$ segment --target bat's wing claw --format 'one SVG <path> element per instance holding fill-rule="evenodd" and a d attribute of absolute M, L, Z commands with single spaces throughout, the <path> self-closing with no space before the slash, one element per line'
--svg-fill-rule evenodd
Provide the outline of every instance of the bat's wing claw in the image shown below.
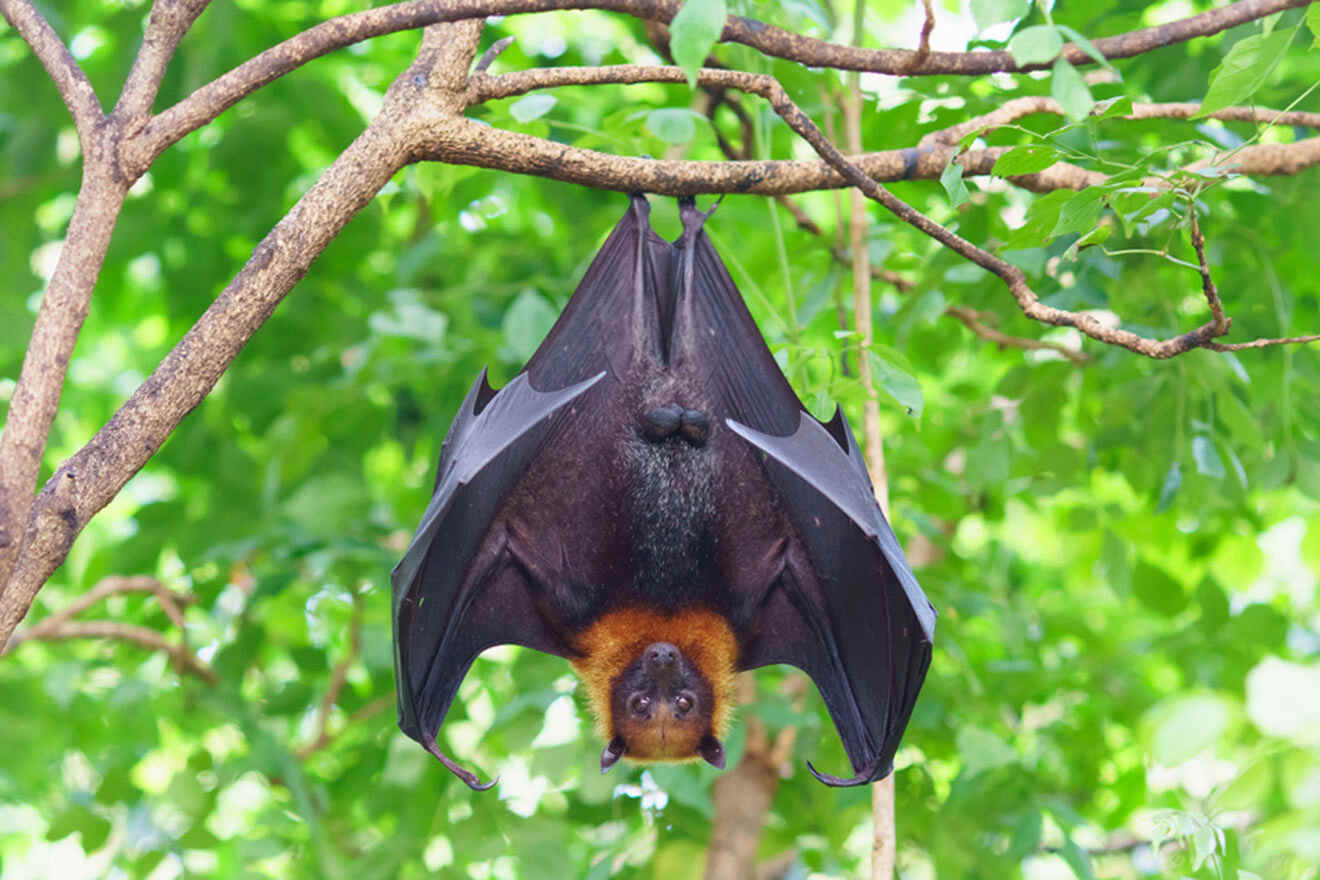
<path fill-rule="evenodd" d="M 877 774 L 880 762 L 878 757 L 854 776 L 846 778 L 820 772 L 807 760 L 806 765 L 815 778 L 827 786 L 836 787 L 851 787 L 870 783 L 880 778 L 882 774 Z"/>
<path fill-rule="evenodd" d="M 488 782 L 482 783 L 476 774 L 459 765 L 442 752 L 433 737 L 429 742 L 423 742 L 424 747 L 451 772 L 469 786 L 473 791 L 484 791 L 490 789 L 498 783 L 499 777 L 494 778 Z"/>

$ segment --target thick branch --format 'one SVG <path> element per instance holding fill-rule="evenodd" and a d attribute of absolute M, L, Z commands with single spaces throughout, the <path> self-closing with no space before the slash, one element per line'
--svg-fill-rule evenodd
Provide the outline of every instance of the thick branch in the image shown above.
<path fill-rule="evenodd" d="M 650 192 L 673 195 L 738 192 L 774 195 L 848 186 L 846 179 L 827 163 L 795 161 L 674 162 L 613 156 L 495 129 L 498 133 L 476 147 L 429 153 L 426 158 L 530 174 L 621 191 L 640 188 Z M 998 158 L 1011 148 L 995 147 L 958 153 L 953 145 L 966 134 L 979 129 L 999 127 L 1036 112 L 1063 113 L 1052 98 L 1032 97 L 1012 100 L 990 114 L 925 137 L 919 147 L 870 153 L 852 159 L 874 181 L 937 179 L 955 155 L 969 176 L 989 174 Z M 493 76 L 474 76 L 469 93 L 470 105 L 520 95 L 540 89 L 573 85 L 636 84 L 646 82 L 685 83 L 685 75 L 679 68 L 637 65 L 544 68 Z M 1252 145 L 1236 151 L 1228 161 L 1232 172 L 1255 176 L 1293 174 L 1320 163 L 1320 137 L 1289 144 Z M 1037 193 L 1066 189 L 1079 190 L 1106 182 L 1107 175 L 1061 161 L 1040 172 L 1008 178 L 1016 186 Z M 1216 118 L 1320 126 L 1320 113 L 1287 113 L 1234 106 L 1215 114 Z M 1190 118 L 1200 107 L 1194 104 L 1138 104 L 1130 118 Z M 736 70 L 702 70 L 698 83 L 710 89 L 741 88 L 736 78 L 749 76 Z M 1216 161 L 1210 158 L 1187 167 L 1192 171 Z"/>
<path fill-rule="evenodd" d="M 93 289 L 108 247 L 127 189 L 103 157 L 103 137 L 93 135 L 83 146 L 91 148 L 85 156 L 82 183 L 62 249 L 40 306 L 0 440 L 0 585 L 6 584 L 21 548 L 49 432 L 58 408 L 69 361 L 88 310 Z M 9 590 L 0 586 L 0 647 L 13 627 L 4 625 Z"/>
<path fill-rule="evenodd" d="M 86 141 L 92 130 L 104 114 L 100 103 L 87 77 L 53 28 L 28 0 L 0 0 L 0 13 L 28 44 L 51 78 L 71 115 L 81 140 Z"/>
<path fill-rule="evenodd" d="M 428 32 L 419 60 L 392 85 L 380 115 L 355 140 L 255 249 L 252 258 L 137 391 L 94 437 L 57 470 L 35 501 L 20 554 L 0 601 L 0 646 L 26 613 L 38 589 L 67 555 L 70 545 L 92 515 L 104 507 L 149 458 L 184 417 L 201 402 L 238 353 L 343 226 L 365 206 L 397 170 L 416 156 L 416 143 L 446 129 L 463 105 L 458 92 L 475 49 L 480 23 L 462 23 Z"/>
<path fill-rule="evenodd" d="M 151 120 L 141 136 L 131 143 L 131 166 L 145 168 L 167 147 L 216 117 L 243 97 L 304 64 L 327 53 L 373 37 L 433 24 L 488 16 L 589 8 L 615 11 L 667 24 L 681 7 L 681 0 L 411 0 L 328 20 L 264 52 L 203 87 Z M 1019 66 L 1007 51 L 931 52 L 924 46 L 915 51 L 866 49 L 843 46 L 795 34 L 755 20 L 730 15 L 720 39 L 750 46 L 764 53 L 811 66 L 904 75 L 984 74 L 994 72 L 1043 69 L 1047 64 Z M 1310 0 L 1245 0 L 1171 23 L 1093 41 L 1093 45 L 1107 58 L 1123 58 L 1221 31 L 1290 8 L 1307 5 Z M 1062 55 L 1075 65 L 1090 65 L 1094 60 L 1079 47 L 1067 43 Z"/>
<path fill-rule="evenodd" d="M 923 61 L 919 59 L 920 50 L 867 49 L 834 44 L 798 35 L 756 21 L 730 16 L 722 36 L 723 41 L 741 43 L 773 56 L 810 66 L 901 75 L 977 75 L 998 72 L 1024 71 L 1048 68 L 1052 62 L 1018 66 L 1008 51 L 929 52 Z M 1311 0 L 1243 0 L 1237 3 L 1173 22 L 1091 41 L 1093 46 L 1107 59 L 1127 58 L 1199 37 L 1211 35 L 1284 10 L 1308 5 Z M 1095 63 L 1089 54 L 1073 43 L 1063 47 L 1062 56 L 1075 66 L 1087 66 Z"/>

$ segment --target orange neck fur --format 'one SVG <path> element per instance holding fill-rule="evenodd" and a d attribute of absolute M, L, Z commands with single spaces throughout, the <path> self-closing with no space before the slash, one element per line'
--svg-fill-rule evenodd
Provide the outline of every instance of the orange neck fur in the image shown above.
<path fill-rule="evenodd" d="M 605 614 L 585 630 L 576 640 L 575 647 L 580 656 L 572 663 L 586 686 L 600 736 L 607 741 L 616 733 L 611 710 L 611 691 L 614 680 L 653 642 L 667 642 L 675 646 L 707 677 L 713 692 L 712 732 L 718 737 L 724 737 L 731 715 L 738 649 L 736 638 L 726 620 L 715 612 L 704 609 L 683 610 L 671 616 L 640 608 L 626 608 Z"/>

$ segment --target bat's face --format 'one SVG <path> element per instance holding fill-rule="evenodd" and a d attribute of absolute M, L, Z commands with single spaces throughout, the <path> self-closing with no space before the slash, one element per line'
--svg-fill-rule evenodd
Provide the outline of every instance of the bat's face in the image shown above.
<path fill-rule="evenodd" d="M 606 769 L 623 756 L 642 761 L 680 761 L 699 757 L 718 767 L 724 764 L 723 747 L 713 733 L 715 713 L 715 693 L 710 681 L 680 649 L 668 642 L 655 642 L 646 646 L 611 684 L 610 711 L 613 737 L 602 757 L 602 768 Z"/>
<path fill-rule="evenodd" d="M 609 743 L 602 756 L 602 770 L 606 770 L 623 757 L 641 761 L 681 761 L 701 758 L 720 768 L 724 763 L 724 751 L 719 739 L 727 727 L 731 711 L 738 645 L 728 621 L 713 611 L 694 607 L 671 615 L 636 607 L 607 612 L 576 639 L 574 665 L 585 685 L 598 725 L 598 733 Z"/>

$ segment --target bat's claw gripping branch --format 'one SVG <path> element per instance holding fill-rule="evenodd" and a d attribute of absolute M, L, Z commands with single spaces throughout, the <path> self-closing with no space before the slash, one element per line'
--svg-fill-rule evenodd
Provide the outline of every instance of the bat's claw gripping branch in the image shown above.
<path fill-rule="evenodd" d="M 498 783 L 499 777 L 494 778 L 488 782 L 482 783 L 477 775 L 459 765 L 441 751 L 433 736 L 424 740 L 423 744 L 429 753 L 442 763 L 446 768 L 471 788 L 476 791 L 486 791 Z"/>

